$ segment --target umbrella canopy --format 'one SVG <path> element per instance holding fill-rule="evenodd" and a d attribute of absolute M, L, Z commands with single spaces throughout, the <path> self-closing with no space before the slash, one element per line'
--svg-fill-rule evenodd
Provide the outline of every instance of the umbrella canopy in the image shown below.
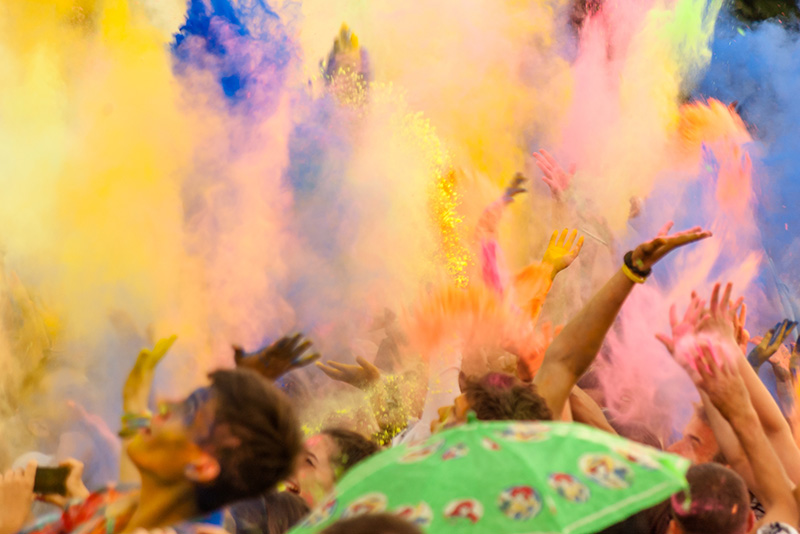
<path fill-rule="evenodd" d="M 371 457 L 354 468 L 342 479 L 333 493 L 291 534 L 303 534 L 317 532 L 339 519 L 370 513 L 394 513 L 415 523 L 427 532 L 462 534 L 473 532 L 504 534 L 564 533 L 569 534 L 593 533 L 666 499 L 676 492 L 687 489 L 685 475 L 689 461 L 578 423 L 493 421 L 473 422 L 444 431 L 417 445 L 396 447 Z"/>

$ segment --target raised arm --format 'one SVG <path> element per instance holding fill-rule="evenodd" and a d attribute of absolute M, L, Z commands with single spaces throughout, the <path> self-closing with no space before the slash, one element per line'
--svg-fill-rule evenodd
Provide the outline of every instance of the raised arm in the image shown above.
<path fill-rule="evenodd" d="M 141 429 L 149 427 L 152 414 L 149 410 L 149 399 L 156 368 L 178 337 L 172 336 L 158 341 L 152 350 L 148 349 L 141 349 L 136 361 L 125 382 L 122 395 L 123 399 L 122 427 L 119 434 L 123 441 L 122 453 L 120 459 L 120 475 L 119 482 L 124 483 L 140 483 L 138 472 L 126 453 L 128 443 Z"/>
<path fill-rule="evenodd" d="M 697 372 L 690 374 L 698 388 L 706 393 L 710 400 L 732 427 L 752 468 L 753 476 L 761 494 L 761 499 L 767 510 L 762 523 L 782 522 L 791 525 L 796 525 L 799 517 L 797 505 L 792 493 L 792 484 L 783 469 L 780 461 L 762 428 L 756 411 L 752 404 L 738 365 L 738 349 L 727 344 L 712 345 L 708 342 L 703 342 L 694 351 L 694 367 Z"/>
<path fill-rule="evenodd" d="M 736 356 L 734 360 L 737 364 L 739 372 L 748 391 L 749 397 L 765 433 L 779 457 L 787 474 L 794 483 L 800 482 L 800 451 L 795 442 L 789 425 L 775 401 L 748 361 L 735 340 L 736 334 L 733 318 L 740 301 L 732 305 L 730 301 L 732 286 L 729 282 L 720 296 L 721 286 L 716 284 L 712 293 L 709 309 L 698 327 L 698 335 L 712 335 L 723 344 L 730 353 Z"/>
<path fill-rule="evenodd" d="M 501 294 L 505 291 L 503 275 L 503 268 L 498 241 L 498 226 L 507 206 L 514 201 L 514 197 L 525 192 L 524 185 L 527 179 L 521 174 L 517 173 L 505 191 L 501 198 L 491 203 L 483 212 L 478 222 L 475 234 L 480 250 L 481 277 L 486 285 Z"/>
<path fill-rule="evenodd" d="M 677 248 L 711 236 L 711 233 L 698 227 L 671 235 L 667 235 L 673 224 L 668 223 L 656 238 L 638 246 L 626 260 L 626 264 L 618 271 L 611 278 L 564 328 L 547 350 L 541 367 L 534 380 L 540 395 L 544 397 L 553 413 L 561 413 L 571 390 L 596 357 L 605 336 L 635 284 L 644 282 L 652 267 L 662 258 Z"/>

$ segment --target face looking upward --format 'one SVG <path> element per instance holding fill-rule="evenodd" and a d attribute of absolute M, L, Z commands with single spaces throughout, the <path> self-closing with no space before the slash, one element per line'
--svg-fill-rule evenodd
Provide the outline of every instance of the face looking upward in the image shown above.
<path fill-rule="evenodd" d="M 718 454 L 719 450 L 714 434 L 710 427 L 695 413 L 690 420 L 684 429 L 683 437 L 679 440 L 668 447 L 668 451 L 682 456 L 690 460 L 693 464 L 697 464 L 709 462 Z"/>
<path fill-rule="evenodd" d="M 202 445 L 207 441 L 213 432 L 216 404 L 211 387 L 198 389 L 181 402 L 168 402 L 160 403 L 159 412 L 152 420 L 150 428 L 142 431 L 131 441 L 127 451 L 130 458 L 142 474 L 154 478 L 164 485 L 184 481 L 202 481 L 216 476 L 219 471 L 219 465 L 213 457 L 202 449 Z"/>

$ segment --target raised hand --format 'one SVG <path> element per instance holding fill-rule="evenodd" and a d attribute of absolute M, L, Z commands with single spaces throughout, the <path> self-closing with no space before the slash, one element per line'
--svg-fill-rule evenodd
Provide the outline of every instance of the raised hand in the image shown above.
<path fill-rule="evenodd" d="M 520 173 L 516 173 L 508 187 L 506 188 L 503 196 L 503 200 L 507 202 L 512 202 L 515 196 L 519 194 L 523 193 L 527 191 L 523 185 L 527 180 L 525 176 Z"/>
<path fill-rule="evenodd" d="M 694 365 L 696 372 L 692 376 L 697 387 L 708 395 L 709 399 L 725 418 L 729 420 L 743 414 L 752 408 L 747 388 L 739 372 L 737 364 L 737 356 L 733 354 L 726 354 L 724 345 L 712 345 L 707 342 L 698 344 L 694 352 Z"/>
<path fill-rule="evenodd" d="M 543 257 L 543 262 L 550 264 L 553 268 L 553 272 L 551 276 L 554 278 L 556 274 L 570 266 L 577 257 L 581 250 L 584 242 L 584 237 L 582 236 L 576 241 L 578 230 L 572 230 L 564 229 L 559 236 L 558 231 L 554 231 Z"/>
<path fill-rule="evenodd" d="M 135 363 L 127 378 L 123 388 L 123 409 L 129 413 L 141 413 L 147 411 L 149 397 L 156 368 L 178 337 L 174 335 L 169 337 L 160 339 L 155 345 L 153 349 L 142 349 L 139 354 Z"/>
<path fill-rule="evenodd" d="M 685 231 L 679 232 L 669 235 L 673 223 L 669 221 L 661 230 L 656 238 L 640 245 L 632 252 L 632 259 L 634 266 L 643 271 L 647 271 L 660 260 L 665 256 L 674 250 L 691 243 L 710 237 L 712 233 L 703 229 L 698 226 Z"/>
<path fill-rule="evenodd" d="M 767 332 L 765 336 L 755 337 L 752 341 L 757 344 L 747 356 L 748 361 L 754 368 L 758 368 L 775 354 L 783 344 L 785 340 L 797 324 L 796 322 L 785 319 Z"/>
<path fill-rule="evenodd" d="M 771 365 L 776 378 L 785 382 L 789 382 L 792 380 L 791 351 L 786 345 L 781 345 L 778 349 L 775 354 L 771 356 L 768 360 Z"/>
<path fill-rule="evenodd" d="M 745 329 L 746 321 L 746 312 L 747 308 L 744 302 L 742 301 L 739 314 L 737 315 L 734 309 L 733 321 L 736 340 L 743 355 L 747 353 L 747 348 L 750 338 L 750 333 Z"/>
<path fill-rule="evenodd" d="M 326 375 L 335 380 L 349 384 L 359 389 L 366 390 L 380 380 L 380 370 L 375 366 L 361 357 L 357 357 L 356 361 L 358 365 L 345 364 L 333 361 L 329 361 L 325 363 L 317 362 L 317 367 L 323 371 Z"/>
<path fill-rule="evenodd" d="M 704 310 L 705 301 L 699 298 L 695 292 L 692 292 L 690 303 L 682 319 L 678 318 L 677 310 L 674 304 L 670 307 L 669 316 L 671 331 L 671 337 L 664 334 L 656 334 L 656 338 L 665 346 L 670 353 L 674 355 L 676 344 L 688 336 L 693 334 Z"/>
<path fill-rule="evenodd" d="M 538 152 L 534 152 L 533 156 L 536 161 L 537 165 L 543 173 L 542 179 L 549 187 L 553 196 L 557 199 L 561 200 L 563 195 L 569 187 L 576 170 L 576 166 L 572 165 L 568 171 L 564 170 L 553 156 L 543 149 Z"/>
<path fill-rule="evenodd" d="M 732 283 L 727 283 L 721 298 L 720 295 L 721 284 L 717 283 L 713 288 L 709 308 L 704 314 L 697 329 L 699 331 L 703 331 L 715 334 L 722 340 L 731 342 L 739 346 L 737 339 L 736 325 L 739 321 L 737 314 L 738 309 L 743 305 L 743 298 L 739 298 L 735 303 L 731 303 Z"/>
<path fill-rule="evenodd" d="M 23 469 L 13 469 L 0 476 L 0 534 L 14 534 L 21 530 L 30 512 L 34 499 L 33 491 L 36 469 L 36 462 L 31 462 Z"/>
<path fill-rule="evenodd" d="M 293 336 L 285 336 L 274 343 L 253 353 L 247 353 L 240 347 L 234 346 L 234 359 L 237 367 L 246 368 L 256 371 L 267 379 L 273 381 L 292 370 L 304 367 L 319 359 L 320 355 L 314 352 L 308 352 L 311 347 L 311 342 L 298 333 Z"/>

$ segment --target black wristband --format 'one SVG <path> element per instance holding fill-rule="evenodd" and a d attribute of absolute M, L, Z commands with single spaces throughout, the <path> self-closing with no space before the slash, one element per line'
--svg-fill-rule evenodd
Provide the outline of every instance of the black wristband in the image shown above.
<path fill-rule="evenodd" d="M 646 279 L 651 273 L 651 269 L 647 269 L 646 271 L 642 270 L 637 267 L 633 265 L 632 257 L 633 251 L 628 251 L 624 257 L 624 263 L 629 270 L 636 275 Z"/>

